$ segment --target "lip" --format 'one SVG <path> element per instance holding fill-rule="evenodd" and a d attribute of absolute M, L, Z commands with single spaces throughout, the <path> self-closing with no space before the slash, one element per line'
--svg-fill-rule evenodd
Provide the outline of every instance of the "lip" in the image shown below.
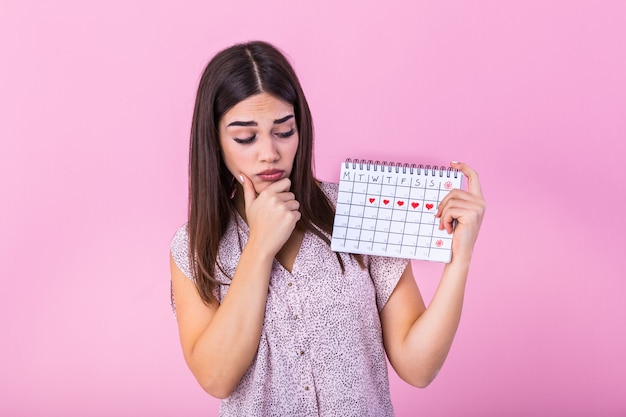
<path fill-rule="evenodd" d="M 265 181 L 276 181 L 280 179 L 281 179 L 284 174 L 285 170 L 271 169 L 267 170 L 257 173 L 257 177 L 258 177 Z"/>

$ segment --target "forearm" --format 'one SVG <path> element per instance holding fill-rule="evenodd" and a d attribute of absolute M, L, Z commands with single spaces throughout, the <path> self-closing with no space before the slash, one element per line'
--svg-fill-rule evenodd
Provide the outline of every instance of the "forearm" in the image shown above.
<path fill-rule="evenodd" d="M 383 334 L 389 359 L 397 373 L 406 381 L 413 385 L 421 387 L 428 385 L 435 377 L 447 357 L 459 324 L 463 305 L 465 289 L 470 262 L 486 206 L 476 172 L 464 163 L 452 162 L 451 167 L 462 171 L 468 177 L 468 191 L 452 190 L 440 202 L 436 216 L 440 223 L 439 227 L 455 234 L 452 243 L 452 261 L 445 266 L 438 288 L 427 309 L 409 267 L 401 277 L 386 305 L 381 312 L 381 321 L 383 325 Z"/>
<path fill-rule="evenodd" d="M 429 306 L 411 327 L 403 343 L 403 358 L 409 358 L 411 373 L 406 379 L 411 379 L 414 385 L 423 386 L 428 385 L 437 374 L 444 362 L 449 352 L 460 321 L 469 266 L 469 260 L 455 259 L 444 267 L 440 283 Z"/>
<path fill-rule="evenodd" d="M 212 319 L 191 350 L 189 364 L 196 377 L 206 391 L 217 397 L 226 397 L 235 388 L 253 360 L 258 348 L 265 312 L 270 273 L 274 257 L 270 254 L 266 254 L 253 243 L 249 242 L 244 249 L 227 293 Z"/>

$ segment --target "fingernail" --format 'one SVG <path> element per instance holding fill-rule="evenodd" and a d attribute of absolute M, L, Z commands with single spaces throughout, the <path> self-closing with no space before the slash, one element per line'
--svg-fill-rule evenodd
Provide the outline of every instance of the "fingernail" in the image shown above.
<path fill-rule="evenodd" d="M 244 184 L 244 178 L 242 174 L 240 174 L 239 177 L 240 182 L 243 184 Z"/>
<path fill-rule="evenodd" d="M 455 160 L 451 161 L 451 163 L 456 164 L 460 163 L 457 161 L 453 161 Z"/>

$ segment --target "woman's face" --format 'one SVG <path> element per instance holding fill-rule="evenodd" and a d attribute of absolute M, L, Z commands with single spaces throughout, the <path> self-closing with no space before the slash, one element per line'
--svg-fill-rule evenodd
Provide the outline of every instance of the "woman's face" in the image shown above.
<path fill-rule="evenodd" d="M 240 173 L 245 174 L 252 182 L 257 192 L 262 192 L 267 186 L 273 182 L 290 176 L 299 141 L 294 109 L 292 105 L 267 93 L 260 93 L 241 101 L 225 113 L 219 122 L 219 138 L 222 156 L 226 166 L 233 176 L 238 178 Z"/>

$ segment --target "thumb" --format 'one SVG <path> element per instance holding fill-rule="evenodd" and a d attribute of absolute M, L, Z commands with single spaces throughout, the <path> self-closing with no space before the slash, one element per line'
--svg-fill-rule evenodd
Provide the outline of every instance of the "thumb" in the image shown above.
<path fill-rule="evenodd" d="M 257 195 L 256 191 L 252 182 L 245 174 L 241 173 L 239 175 L 239 179 L 242 184 L 244 197 L 245 207 L 249 207 L 250 204 L 256 199 Z"/>

